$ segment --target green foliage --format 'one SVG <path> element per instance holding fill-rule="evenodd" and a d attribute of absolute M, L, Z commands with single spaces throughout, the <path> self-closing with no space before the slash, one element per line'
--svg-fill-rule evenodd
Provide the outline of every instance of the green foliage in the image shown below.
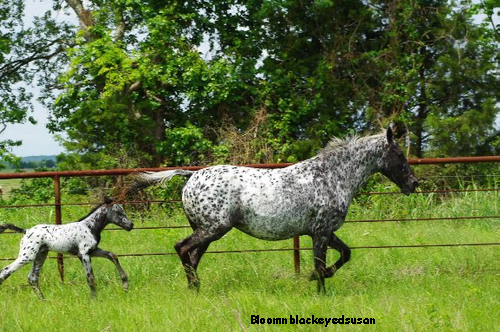
<path fill-rule="evenodd" d="M 10 55 L 21 42 L 20 37 L 15 28 L 20 25 L 24 6 L 21 2 L 14 4 L 7 2 L 1 2 L 0 5 L 0 134 L 3 132 L 8 124 L 21 123 L 27 119 L 27 114 L 30 108 L 29 103 L 30 94 L 23 88 L 15 88 L 14 85 L 22 80 L 21 73 L 9 70 Z M 11 147 L 20 145 L 20 142 L 2 138 L 0 141 L 0 158 L 5 158 L 12 159 L 13 157 L 9 152 Z M 35 121 L 29 117 L 30 122 Z"/>
<path fill-rule="evenodd" d="M 140 166 L 213 163 L 223 160 L 237 160 L 236 154 L 246 151 L 254 155 L 253 161 L 296 161 L 310 157 L 333 136 L 343 137 L 350 131 L 375 131 L 390 120 L 399 123 L 399 133 L 412 132 L 412 155 L 498 154 L 498 128 L 494 126 L 499 113 L 498 32 L 490 23 L 494 10 L 494 0 L 478 3 L 439 0 L 378 2 L 357 0 L 285 1 L 272 0 L 215 2 L 200 0 L 182 3 L 150 1 L 92 1 L 70 0 L 54 2 L 54 9 L 73 12 L 80 23 L 77 27 L 55 20 L 50 11 L 36 19 L 33 27 L 16 34 L 14 28 L 23 13 L 23 1 L 19 0 L 0 6 L 4 29 L 0 38 L 0 61 L 7 62 L 5 87 L 7 92 L 12 82 L 37 78 L 44 91 L 42 99 L 51 112 L 49 130 L 64 133 L 64 145 L 70 154 L 85 155 L 94 160 L 121 158 L 123 150 Z M 7 123 L 26 121 L 28 94 L 20 90 L 15 104 L 4 98 Z M 251 137 L 259 114 L 265 114 L 265 121 L 259 121 L 257 137 Z M 486 22 L 474 23 L 476 13 L 486 13 Z M 15 141 L 0 145 L 0 153 Z M 37 55 L 23 59 L 21 52 Z M 23 65 L 11 70 L 18 59 Z M 29 71 L 29 65 L 35 66 L 38 71 Z M 445 139 L 450 130 L 454 138 Z M 94 168 L 97 163 L 85 163 Z"/>
<path fill-rule="evenodd" d="M 16 188 L 11 190 L 9 199 L 7 203 L 13 205 L 20 204 L 34 204 L 47 203 L 54 200 L 54 184 L 52 178 L 36 178 L 34 179 L 26 179 L 22 180 L 20 188 Z"/>
<path fill-rule="evenodd" d="M 165 140 L 159 143 L 159 153 L 167 157 L 167 163 L 174 166 L 193 165 L 197 164 L 204 165 L 207 163 L 207 154 L 211 152 L 213 145 L 211 141 L 205 138 L 202 131 L 194 125 L 188 124 L 187 126 L 174 128 L 166 130 Z"/>

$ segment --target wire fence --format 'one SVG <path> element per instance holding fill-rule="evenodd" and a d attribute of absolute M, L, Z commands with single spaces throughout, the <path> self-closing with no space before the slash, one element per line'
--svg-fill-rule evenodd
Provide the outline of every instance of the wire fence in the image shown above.
<path fill-rule="evenodd" d="M 41 178 L 52 178 L 54 182 L 54 203 L 34 204 L 0 205 L 0 209 L 37 208 L 44 207 L 55 207 L 55 224 L 62 224 L 61 208 L 68 206 L 96 205 L 96 202 L 83 202 L 61 203 L 61 184 L 60 179 L 64 177 L 105 176 L 123 176 L 138 172 L 151 171 L 158 171 L 174 169 L 198 170 L 204 167 L 171 167 L 166 168 L 119 169 L 111 170 L 70 171 L 50 172 L 8 173 L 0 174 L 0 179 Z M 380 219 L 352 220 L 346 220 L 347 223 L 381 223 L 435 221 L 464 220 L 500 220 L 500 215 L 492 215 L 490 216 L 466 216 L 444 217 L 410 218 Z M 484 157 L 438 158 L 408 160 L 411 165 L 437 165 L 471 163 L 500 163 L 500 156 L 488 156 Z M 252 253 L 267 252 L 285 252 L 293 251 L 295 271 L 300 272 L 300 251 L 311 250 L 313 248 L 300 247 L 299 237 L 295 237 L 291 248 L 252 249 L 206 251 L 210 254 Z M 386 249 L 419 248 L 477 246 L 499 246 L 500 242 L 487 242 L 483 243 L 444 243 L 362 246 L 354 246 L 350 249 Z M 427 190 L 416 192 L 416 194 L 443 194 L 477 192 L 499 192 L 500 188 L 475 188 L 467 189 Z M 158 203 L 180 203 L 179 199 L 168 199 L 166 200 L 135 200 L 120 202 L 126 205 Z M 132 253 L 117 255 L 123 257 L 164 256 L 177 255 L 173 252 L 162 252 L 160 253 Z M 172 225 L 168 226 L 135 227 L 135 230 L 181 229 L 191 227 L 187 225 Z M 50 257 L 58 260 L 59 273 L 63 281 L 64 275 L 64 259 L 71 257 L 58 254 L 57 257 Z M 283 168 L 291 164 L 264 164 L 262 165 L 245 165 L 250 167 L 267 168 Z M 363 192 L 358 195 L 399 195 L 399 192 Z M 15 258 L 0 258 L 0 261 L 9 261 Z M 123 229 L 117 228 L 110 228 L 106 231 L 115 231 Z M 5 232 L 1 235 L 11 235 L 16 233 Z M 494 176 L 494 173 L 481 176 Z"/>

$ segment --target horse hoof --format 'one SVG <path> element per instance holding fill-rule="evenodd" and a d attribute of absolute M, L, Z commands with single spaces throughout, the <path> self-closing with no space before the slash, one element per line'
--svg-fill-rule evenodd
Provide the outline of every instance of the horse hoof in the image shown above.
<path fill-rule="evenodd" d="M 192 282 L 188 284 L 188 288 L 194 291 L 199 292 L 200 287 L 200 283 L 198 282 Z"/>
<path fill-rule="evenodd" d="M 336 269 L 335 266 L 331 266 L 326 269 L 325 278 L 329 278 L 333 276 L 337 271 L 337 267 Z"/>
<path fill-rule="evenodd" d="M 318 274 L 315 272 L 313 272 L 310 276 L 308 280 L 311 281 L 319 280 L 318 279 Z"/>

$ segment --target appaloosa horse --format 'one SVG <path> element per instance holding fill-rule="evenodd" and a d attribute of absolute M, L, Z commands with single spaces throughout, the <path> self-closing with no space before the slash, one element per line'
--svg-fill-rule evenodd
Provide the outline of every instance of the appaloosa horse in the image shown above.
<path fill-rule="evenodd" d="M 100 233 L 111 222 L 129 231 L 133 228 L 133 224 L 126 216 L 120 205 L 114 204 L 111 199 L 107 198 L 104 203 L 96 207 L 85 217 L 76 222 L 60 225 L 52 225 L 40 224 L 26 230 L 11 224 L 0 225 L 0 234 L 7 229 L 25 234 L 22 238 L 18 257 L 14 262 L 0 270 L 0 285 L 13 273 L 28 263 L 34 262 L 28 278 L 30 284 L 34 289 L 39 297 L 43 299 L 43 295 L 39 287 L 39 274 L 50 250 L 77 255 L 83 265 L 92 296 L 95 296 L 95 287 L 94 276 L 91 264 L 91 257 L 103 257 L 112 261 L 120 274 L 124 290 L 128 290 L 128 278 L 114 253 L 98 248 L 101 238 Z"/>
<path fill-rule="evenodd" d="M 318 280 L 318 291 L 324 291 L 324 279 L 330 277 L 350 259 L 350 249 L 333 233 L 343 225 L 350 204 L 356 192 L 374 172 L 381 172 L 399 187 L 404 194 L 408 195 L 416 189 L 418 183 L 403 153 L 393 138 L 393 132 L 390 128 L 382 134 L 360 138 L 354 137 L 344 140 L 334 139 L 315 157 L 281 169 L 262 169 L 232 166 L 212 166 L 198 171 L 172 170 L 153 173 L 144 173 L 128 192 L 132 192 L 169 179 L 176 175 L 190 177 L 182 190 L 182 200 L 185 213 L 194 233 L 174 245 L 185 269 L 189 286 L 199 289 L 199 279 L 196 272 L 200 260 L 210 243 L 219 239 L 234 227 L 254 237 L 266 240 L 279 240 L 291 238 L 298 235 L 308 235 L 313 238 L 315 270 L 310 280 Z M 327 245 L 340 252 L 340 259 L 332 266 L 326 267 Z"/>

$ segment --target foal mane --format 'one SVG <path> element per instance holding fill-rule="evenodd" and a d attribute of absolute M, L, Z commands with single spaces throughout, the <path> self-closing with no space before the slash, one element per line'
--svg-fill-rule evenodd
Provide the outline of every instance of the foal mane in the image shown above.
<path fill-rule="evenodd" d="M 92 210 L 85 216 L 79 219 L 78 222 L 83 220 L 90 216 L 91 215 L 98 209 L 103 206 L 108 205 L 114 204 L 113 203 L 113 199 L 109 197 L 105 197 L 103 203 L 101 203 L 92 208 Z"/>
<path fill-rule="evenodd" d="M 88 214 L 78 220 L 78 222 L 82 221 L 91 215 L 97 210 L 105 204 L 100 204 L 98 205 L 93 208 L 92 209 Z"/>

